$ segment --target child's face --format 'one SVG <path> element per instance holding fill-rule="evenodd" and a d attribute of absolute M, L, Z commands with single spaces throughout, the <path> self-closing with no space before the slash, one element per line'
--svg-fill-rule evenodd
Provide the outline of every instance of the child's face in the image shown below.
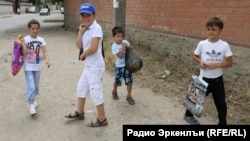
<path fill-rule="evenodd" d="M 86 26 L 90 26 L 95 19 L 95 14 L 88 14 L 82 13 L 84 14 L 80 14 L 81 23 Z"/>
<path fill-rule="evenodd" d="M 28 29 L 31 37 L 35 37 L 33 38 L 37 37 L 38 34 L 40 30 L 40 28 L 38 24 L 31 24 L 31 27 Z"/>
<path fill-rule="evenodd" d="M 124 36 L 122 33 L 117 33 L 114 37 L 115 42 L 118 44 L 122 44 L 122 43 Z"/>
<path fill-rule="evenodd" d="M 220 27 L 216 26 L 209 26 L 211 27 L 207 27 L 207 30 L 208 40 L 212 42 L 216 42 L 220 37 L 220 35 L 222 31 L 223 30 L 218 28 Z"/>

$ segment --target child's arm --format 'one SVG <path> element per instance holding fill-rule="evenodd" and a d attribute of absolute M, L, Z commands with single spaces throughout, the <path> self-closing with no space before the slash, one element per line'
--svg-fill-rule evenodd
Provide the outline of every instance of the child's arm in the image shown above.
<path fill-rule="evenodd" d="M 82 24 L 79 26 L 79 29 L 76 43 L 78 49 L 81 49 L 83 47 L 82 38 L 82 37 L 84 33 L 87 28 L 88 27 Z"/>
<path fill-rule="evenodd" d="M 218 63 L 207 63 L 206 66 L 211 69 L 218 68 L 222 68 L 231 67 L 233 63 L 233 61 L 232 56 L 228 56 L 230 57 L 226 57 L 224 62 Z"/>
<path fill-rule="evenodd" d="M 27 47 L 24 41 L 24 37 L 22 35 L 18 35 L 18 42 L 20 42 L 22 47 L 22 53 L 24 56 L 27 52 Z"/>
<path fill-rule="evenodd" d="M 127 45 L 126 43 L 122 43 L 122 47 L 120 51 L 116 54 L 117 57 L 122 58 L 122 56 L 123 56 L 126 49 Z"/>
<path fill-rule="evenodd" d="M 192 57 L 194 61 L 200 64 L 200 68 L 204 69 L 208 66 L 205 64 L 206 63 L 202 61 L 198 55 L 193 54 Z"/>
<path fill-rule="evenodd" d="M 24 41 L 21 42 L 22 46 L 22 53 L 23 55 L 27 54 L 27 47 Z"/>
<path fill-rule="evenodd" d="M 116 54 L 118 56 L 116 57 L 122 58 L 122 57 L 124 54 L 126 50 L 126 47 L 130 47 L 130 43 L 126 40 L 123 40 L 122 45 L 122 47 L 120 51 Z"/>
<path fill-rule="evenodd" d="M 87 56 L 89 56 L 93 54 L 97 51 L 99 43 L 100 40 L 102 40 L 98 37 L 93 37 L 95 38 L 92 38 L 91 42 L 91 46 L 80 55 L 80 60 L 84 60 Z"/>
<path fill-rule="evenodd" d="M 46 49 L 45 45 L 44 47 L 42 47 L 43 56 L 44 56 L 46 60 L 46 64 L 49 69 L 50 67 L 50 62 L 48 54 L 46 50 Z"/>

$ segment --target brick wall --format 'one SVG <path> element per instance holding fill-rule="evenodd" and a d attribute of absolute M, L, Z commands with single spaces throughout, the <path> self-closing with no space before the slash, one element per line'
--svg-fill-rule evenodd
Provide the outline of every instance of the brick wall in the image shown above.
<path fill-rule="evenodd" d="M 240 46 L 246 47 L 250 48 L 250 0 L 179 0 L 126 0 L 126 27 L 131 27 L 135 28 L 163 33 L 176 35 L 181 36 L 201 39 L 206 37 L 205 24 L 208 19 L 212 17 L 217 16 L 223 20 L 225 24 L 224 31 L 222 38 L 235 45 Z M 65 16 L 76 17 L 78 9 L 80 4 L 87 1 L 92 2 L 96 6 L 97 12 L 97 19 L 102 22 L 112 24 L 113 16 L 113 0 L 65 0 Z"/>
<path fill-rule="evenodd" d="M 212 17 L 217 16 L 223 20 L 225 24 L 224 32 L 222 38 L 233 42 L 236 44 L 238 43 L 249 47 L 250 41 L 250 0 L 142 0 L 127 0 L 127 5 L 126 9 L 127 13 L 126 25 L 131 27 L 155 31 L 159 32 L 177 34 L 175 35 L 183 36 L 201 38 L 206 37 L 205 24 L 208 19 Z"/>
<path fill-rule="evenodd" d="M 64 17 L 65 21 L 65 25 L 67 28 L 75 30 L 76 27 L 79 26 L 80 23 L 79 22 L 78 11 L 81 4 L 85 2 L 90 2 L 94 4 L 96 8 L 96 10 L 97 20 L 101 22 L 105 22 L 109 24 L 112 24 L 113 9 L 112 6 L 113 1 L 111 0 L 97 0 L 99 1 L 93 0 L 64 0 L 64 6 L 65 10 Z"/>

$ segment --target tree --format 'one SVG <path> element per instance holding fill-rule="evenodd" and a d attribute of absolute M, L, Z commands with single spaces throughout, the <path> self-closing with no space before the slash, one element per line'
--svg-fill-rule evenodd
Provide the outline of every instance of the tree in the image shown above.
<path fill-rule="evenodd" d="M 37 6 L 41 4 L 42 3 L 41 0 L 29 0 L 28 2 L 33 4 L 31 5 L 36 5 Z"/>
<path fill-rule="evenodd" d="M 56 3 L 63 2 L 63 0 L 51 0 L 52 4 L 56 4 L 54 3 L 58 2 Z"/>
<path fill-rule="evenodd" d="M 17 8 L 20 8 L 20 4 L 19 0 L 14 0 L 14 10 L 13 8 L 14 11 L 13 12 L 17 13 Z"/>

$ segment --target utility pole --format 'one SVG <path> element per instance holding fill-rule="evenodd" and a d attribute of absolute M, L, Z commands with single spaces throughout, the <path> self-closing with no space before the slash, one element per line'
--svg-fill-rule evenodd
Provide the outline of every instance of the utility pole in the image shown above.
<path fill-rule="evenodd" d="M 125 23 L 126 15 L 126 0 L 113 0 L 114 15 L 112 16 L 114 16 L 113 21 L 113 26 L 119 26 L 123 28 L 125 31 L 125 25 L 126 21 Z"/>

